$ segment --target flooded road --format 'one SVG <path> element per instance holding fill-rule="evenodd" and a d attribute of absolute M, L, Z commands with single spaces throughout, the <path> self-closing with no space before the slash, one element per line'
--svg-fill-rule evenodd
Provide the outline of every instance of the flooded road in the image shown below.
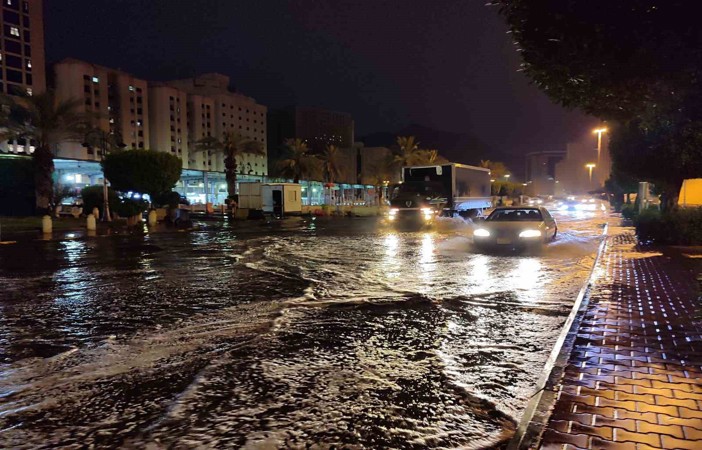
<path fill-rule="evenodd" d="M 431 231 L 397 232 L 373 219 L 291 220 L 271 226 L 253 225 L 233 229 L 213 227 L 190 233 L 170 232 L 44 241 L 34 240 L 0 247 L 0 447 L 23 448 L 105 446 L 164 448 L 222 447 L 271 448 L 492 448 L 510 438 L 575 298 L 591 269 L 605 217 L 561 216 L 558 239 L 537 256 L 477 254 L 471 251 L 470 225 L 459 219 L 445 219 Z"/>

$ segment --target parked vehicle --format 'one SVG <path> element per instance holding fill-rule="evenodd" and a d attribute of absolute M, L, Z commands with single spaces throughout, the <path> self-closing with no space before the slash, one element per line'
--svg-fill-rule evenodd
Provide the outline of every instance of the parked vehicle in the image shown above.
<path fill-rule="evenodd" d="M 480 249 L 491 248 L 505 248 L 518 249 L 539 247 L 556 237 L 558 230 L 556 221 L 545 207 L 501 207 L 495 209 L 486 219 L 477 221 L 477 227 L 473 230 L 474 245 Z"/>
<path fill-rule="evenodd" d="M 431 166 L 418 166 L 404 167 L 402 173 L 402 182 L 390 187 L 390 206 L 389 219 L 394 222 L 403 223 L 410 222 L 429 223 L 439 215 L 452 216 L 456 214 L 466 217 L 475 217 L 485 209 L 492 207 L 492 200 L 490 196 L 490 174 L 489 169 L 453 163 Z"/>

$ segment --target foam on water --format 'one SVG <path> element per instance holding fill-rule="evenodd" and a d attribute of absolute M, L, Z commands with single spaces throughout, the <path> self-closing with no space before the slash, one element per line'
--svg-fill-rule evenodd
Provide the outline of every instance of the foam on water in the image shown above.
<path fill-rule="evenodd" d="M 265 448 L 344 447 L 488 448 L 505 441 L 510 436 L 580 286 L 600 238 L 594 235 L 598 224 L 564 220 L 558 240 L 537 256 L 475 254 L 471 250 L 471 221 L 440 218 L 434 229 L 403 233 L 392 230 L 325 233 L 318 228 L 272 236 L 251 236 L 242 242 L 224 232 L 162 237 L 154 235 L 145 242 L 75 241 L 58 249 L 53 260 L 29 274 L 13 274 L 18 281 L 8 288 L 13 302 L 4 305 L 0 326 L 0 348 L 9 360 L 3 368 L 0 410 L 0 446 L 168 446 Z M 48 358 L 32 346 L 41 341 L 53 346 Z M 27 303 L 26 291 L 42 292 L 40 302 Z M 7 259 L 0 259 L 0 276 L 8 275 Z"/>

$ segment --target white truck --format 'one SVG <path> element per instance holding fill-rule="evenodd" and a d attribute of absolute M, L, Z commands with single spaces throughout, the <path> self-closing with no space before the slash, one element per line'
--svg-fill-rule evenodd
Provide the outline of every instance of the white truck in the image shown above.
<path fill-rule="evenodd" d="M 492 207 L 490 175 L 490 169 L 455 163 L 447 163 L 436 165 L 403 167 L 402 172 L 402 182 L 390 187 L 390 219 L 397 222 L 413 220 L 426 221 L 431 220 L 438 215 L 449 216 L 459 215 L 463 217 L 474 217 L 479 214 L 485 209 Z"/>

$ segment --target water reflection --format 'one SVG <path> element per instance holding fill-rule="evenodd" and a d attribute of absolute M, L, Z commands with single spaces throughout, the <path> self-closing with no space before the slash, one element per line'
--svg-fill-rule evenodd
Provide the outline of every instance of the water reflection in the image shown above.
<path fill-rule="evenodd" d="M 0 249 L 0 272 L 8 301 L 0 304 L 0 354 L 10 370 L 0 374 L 17 407 L 0 418 L 0 447 L 34 447 L 72 443 L 109 447 L 173 446 L 186 441 L 194 447 L 241 447 L 258 442 L 269 448 L 303 448 L 309 445 L 370 448 L 491 446 L 509 437 L 513 422 L 499 411 L 518 417 L 578 288 L 583 264 L 568 259 L 471 254 L 462 233 L 377 231 L 370 226 L 359 232 L 355 222 L 316 221 L 317 229 L 310 233 L 309 222 L 271 234 L 246 234 L 234 227 L 219 232 L 165 233 L 32 243 L 33 248 Z M 551 281 L 567 276 L 572 290 Z"/>
<path fill-rule="evenodd" d="M 540 287 L 542 283 L 542 263 L 538 258 L 528 257 L 522 257 L 519 261 L 514 269 L 510 272 L 508 280 L 512 281 L 509 284 L 512 289 L 519 290 L 519 297 L 520 301 L 533 302 L 541 299 L 542 295 Z"/>

